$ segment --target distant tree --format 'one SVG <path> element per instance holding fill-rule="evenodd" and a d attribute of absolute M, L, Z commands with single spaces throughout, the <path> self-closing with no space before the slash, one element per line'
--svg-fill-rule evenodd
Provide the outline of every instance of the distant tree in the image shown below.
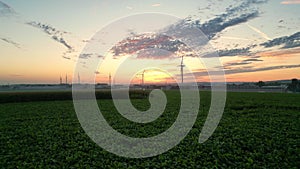
<path fill-rule="evenodd" d="M 262 81 L 259 81 L 256 85 L 260 87 L 260 88 L 266 84 Z"/>
<path fill-rule="evenodd" d="M 298 85 L 299 81 L 298 83 L 298 79 L 292 79 L 292 85 L 296 85 L 294 86 Z"/>
<path fill-rule="evenodd" d="M 299 79 L 292 79 L 291 82 L 292 83 L 288 85 L 288 90 L 289 90 L 293 92 L 299 92 L 300 90 L 300 84 L 298 80 Z"/>

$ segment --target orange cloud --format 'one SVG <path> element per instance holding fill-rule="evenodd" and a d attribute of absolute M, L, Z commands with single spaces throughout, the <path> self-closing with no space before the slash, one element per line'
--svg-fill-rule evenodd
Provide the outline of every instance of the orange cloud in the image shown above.
<path fill-rule="evenodd" d="M 257 53 L 256 55 L 262 57 L 280 57 L 293 56 L 297 54 L 300 55 L 300 47 L 296 48 L 290 49 L 282 49 L 274 51 L 269 51 Z"/>
<path fill-rule="evenodd" d="M 280 3 L 286 5 L 295 4 L 300 4 L 300 0 L 285 0 Z"/>
<path fill-rule="evenodd" d="M 300 71 L 300 68 L 294 68 L 290 69 L 282 69 L 265 71 L 251 72 L 247 73 L 233 74 L 226 75 L 226 77 L 227 81 L 234 82 L 240 82 L 244 81 L 249 82 L 256 82 L 261 80 L 266 81 L 276 80 L 289 79 L 295 78 L 299 79 L 300 77 L 298 72 Z"/>

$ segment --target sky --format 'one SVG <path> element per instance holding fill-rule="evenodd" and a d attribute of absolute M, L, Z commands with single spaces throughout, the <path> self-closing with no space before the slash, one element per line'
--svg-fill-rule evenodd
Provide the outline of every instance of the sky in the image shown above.
<path fill-rule="evenodd" d="M 184 79 L 187 83 L 192 74 L 198 81 L 210 81 L 205 62 L 220 60 L 221 64 L 210 69 L 213 76 L 215 69 L 223 68 L 227 82 L 253 82 L 285 79 L 300 78 L 300 0 L 219 0 L 215 1 L 201 0 L 168 0 L 143 1 L 133 0 L 96 0 L 82 1 L 62 0 L 44 1 L 30 0 L 26 1 L 16 0 L 0 0 L 0 84 L 33 83 L 59 83 L 60 77 L 64 78 L 67 74 L 70 83 L 74 75 L 74 80 L 80 75 L 81 82 L 88 82 L 84 70 L 91 68 L 97 83 L 107 83 L 111 73 L 113 83 L 139 83 L 144 69 L 145 83 L 169 83 L 180 78 L 180 66 L 183 56 L 184 71 Z M 187 25 L 191 28 L 201 31 L 205 35 L 203 46 L 208 47 L 206 54 L 194 52 L 179 40 L 162 35 L 174 28 L 179 28 L 183 25 Z M 92 65 L 98 65 L 95 70 Z"/>

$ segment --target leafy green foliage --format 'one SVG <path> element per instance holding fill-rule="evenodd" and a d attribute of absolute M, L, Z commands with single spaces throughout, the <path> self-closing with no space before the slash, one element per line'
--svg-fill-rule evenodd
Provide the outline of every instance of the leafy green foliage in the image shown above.
<path fill-rule="evenodd" d="M 139 159 L 132 159 L 120 157 L 110 153 L 99 147 L 84 133 L 77 119 L 71 100 L 60 101 L 49 101 L 13 103 L 0 103 L 0 166 L 4 168 L 215 168 L 296 168 L 300 166 L 300 143 L 299 132 L 300 106 L 299 101 L 300 95 L 294 94 L 266 93 L 228 93 L 227 102 L 223 117 L 217 129 L 211 138 L 203 144 L 198 144 L 198 138 L 208 112 L 210 104 L 210 92 L 201 92 L 201 106 L 197 121 L 187 137 L 178 145 L 166 153 L 151 158 Z M 98 101 L 100 109 L 111 126 L 122 133 L 134 137 L 149 137 L 162 132 L 173 124 L 176 119 L 180 105 L 180 94 L 176 91 L 166 91 L 168 101 L 167 108 L 162 116 L 150 124 L 138 124 L 129 121 L 116 112 L 111 99 L 102 99 Z M 147 99 L 132 99 L 132 103 L 140 110 L 146 110 L 150 106 Z"/>
<path fill-rule="evenodd" d="M 14 102 L 16 103 L 21 102 L 42 101 L 49 101 L 68 100 L 72 100 L 72 91 L 30 91 L 26 92 L 0 92 L 0 103 L 9 103 Z M 95 95 L 97 99 L 110 99 L 112 98 L 110 90 L 96 90 Z M 149 93 L 144 91 L 136 90 L 131 90 L 129 93 L 130 98 L 145 98 Z"/>

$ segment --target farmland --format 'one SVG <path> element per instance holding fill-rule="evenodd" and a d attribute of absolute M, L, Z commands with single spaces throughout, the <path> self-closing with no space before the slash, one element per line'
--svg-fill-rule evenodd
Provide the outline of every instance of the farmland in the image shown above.
<path fill-rule="evenodd" d="M 0 99 L 0 139 L 1 150 L 0 157 L 0 166 L 4 168 L 122 168 L 228 168 L 296 168 L 300 166 L 300 95 L 284 93 L 240 93 L 236 92 L 228 93 L 224 114 L 217 129 L 211 138 L 202 144 L 198 144 L 198 138 L 205 120 L 210 104 L 210 92 L 201 92 L 201 105 L 196 123 L 186 138 L 171 150 L 158 156 L 141 159 L 132 159 L 120 157 L 110 153 L 95 144 L 84 132 L 79 123 L 70 98 L 70 93 L 58 94 L 52 98 L 50 93 L 46 94 L 47 99 L 29 99 L 31 98 L 46 97 L 41 95 L 32 97 L 24 96 L 17 102 L 11 97 L 22 97 L 13 95 L 1 94 Z M 153 136 L 164 131 L 171 126 L 177 116 L 180 104 L 180 95 L 178 91 L 166 91 L 168 102 L 164 114 L 156 120 L 148 124 L 140 124 L 131 122 L 121 116 L 113 106 L 113 102 L 109 97 L 98 100 L 98 104 L 104 116 L 112 127 L 122 133 L 132 137 L 146 137 Z M 138 110 L 145 110 L 149 108 L 149 103 L 147 99 L 133 97 L 132 101 Z M 64 97 L 66 99 L 56 99 L 58 98 Z"/>

